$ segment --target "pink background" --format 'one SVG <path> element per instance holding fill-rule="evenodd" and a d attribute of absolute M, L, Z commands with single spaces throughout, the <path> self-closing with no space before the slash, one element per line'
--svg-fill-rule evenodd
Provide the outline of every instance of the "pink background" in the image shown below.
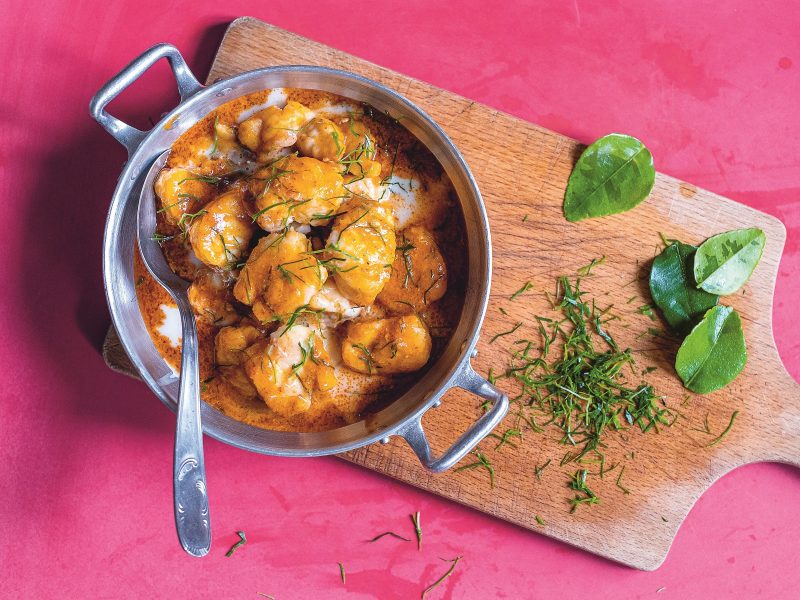
<path fill-rule="evenodd" d="M 279 1 L 180 2 L 144 0 L 128 3 L 94 0 L 29 3 L 5 2 L 0 26 L 1 212 L 5 240 L 0 258 L 0 362 L 4 370 L 0 424 L 0 597 L 29 598 L 258 598 L 257 591 L 285 598 L 413 598 L 447 566 L 436 557 L 465 556 L 454 575 L 433 596 L 439 598 L 642 598 L 797 597 L 800 473 L 788 467 L 766 463 L 739 469 L 718 482 L 691 511 L 663 568 L 650 574 L 631 570 L 388 480 L 333 458 L 294 460 L 250 455 L 208 439 L 206 446 L 214 537 L 212 554 L 202 561 L 183 555 L 174 536 L 171 502 L 172 415 L 138 382 L 107 371 L 97 350 L 109 322 L 101 282 L 100 248 L 104 217 L 125 152 L 87 116 L 87 102 L 100 85 L 143 49 L 162 40 L 176 44 L 203 78 L 227 23 L 240 14 L 251 15 L 585 141 L 615 130 L 637 135 L 653 150 L 658 169 L 778 216 L 788 227 L 788 241 L 778 280 L 774 315 L 777 344 L 794 378 L 800 377 L 800 320 L 796 318 L 800 265 L 800 110 L 800 5 L 791 0 L 761 2 L 543 2 L 465 3 L 457 9 L 431 2 L 365 3 Z M 168 107 L 173 88 L 162 66 L 113 106 L 117 114 L 145 122 Z M 409 533 L 408 513 L 422 512 L 425 541 L 422 553 L 389 538 L 371 546 L 362 541 L 388 528 Z M 250 541 L 229 559 L 223 555 L 243 528 Z M 346 563 L 347 587 L 340 584 L 337 561 Z"/>

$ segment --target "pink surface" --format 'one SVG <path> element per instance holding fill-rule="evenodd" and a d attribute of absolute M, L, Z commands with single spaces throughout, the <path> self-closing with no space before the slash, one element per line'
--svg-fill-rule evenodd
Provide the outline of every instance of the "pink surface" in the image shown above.
<path fill-rule="evenodd" d="M 719 481 L 692 510 L 663 568 L 650 574 L 631 570 L 401 485 L 333 458 L 294 460 L 256 456 L 208 440 L 206 446 L 214 537 L 212 555 L 201 561 L 182 554 L 174 535 L 171 498 L 172 417 L 142 384 L 106 370 L 97 350 L 108 323 L 101 281 L 100 246 L 105 213 L 125 152 L 86 115 L 89 97 L 115 72 L 146 47 L 161 40 L 175 43 L 203 77 L 228 21 L 246 13 L 585 141 L 615 130 L 637 135 L 652 149 L 658 169 L 776 215 L 788 226 L 788 242 L 778 281 L 774 314 L 777 343 L 791 373 L 800 378 L 800 323 L 795 314 L 800 285 L 800 162 L 796 148 L 800 132 L 800 8 L 791 0 L 763 3 L 629 2 L 509 2 L 492 12 L 487 2 L 471 2 L 456 10 L 407 0 L 398 4 L 284 1 L 211 3 L 141 0 L 130 4 L 102 1 L 30 3 L 6 2 L 0 22 L 1 222 L 6 224 L 0 264 L 0 362 L 4 367 L 0 421 L 0 598 L 258 598 L 257 591 L 286 598 L 414 598 L 448 566 L 437 558 L 465 557 L 453 575 L 432 598 L 797 598 L 800 474 L 786 466 L 764 464 L 741 468 Z M 169 104 L 153 100 L 173 93 L 163 67 L 114 105 L 118 115 L 156 115 Z M 389 528 L 409 534 L 408 513 L 421 510 L 425 540 L 422 552 L 392 539 L 365 545 L 363 540 Z M 249 542 L 229 559 L 224 556 L 242 528 Z M 339 582 L 338 562 L 346 564 L 347 586 Z"/>

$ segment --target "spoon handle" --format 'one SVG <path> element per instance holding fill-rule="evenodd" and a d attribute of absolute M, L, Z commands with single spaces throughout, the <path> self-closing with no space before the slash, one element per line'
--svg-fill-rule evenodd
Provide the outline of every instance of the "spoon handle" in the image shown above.
<path fill-rule="evenodd" d="M 200 410 L 200 393 L 198 343 L 195 318 L 187 297 L 185 293 L 176 299 L 179 307 L 182 325 L 182 348 L 180 386 L 175 443 L 174 468 L 174 505 L 176 527 L 180 543 L 188 554 L 199 557 L 208 553 L 211 543 L 210 520 L 205 471 Z"/>

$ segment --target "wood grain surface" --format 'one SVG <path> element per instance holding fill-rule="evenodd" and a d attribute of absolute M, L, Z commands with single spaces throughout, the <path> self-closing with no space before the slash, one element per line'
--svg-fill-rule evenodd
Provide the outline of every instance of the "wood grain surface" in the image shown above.
<path fill-rule="evenodd" d="M 497 440 L 487 439 L 479 446 L 495 469 L 494 488 L 483 468 L 433 475 L 421 468 L 415 456 L 399 437 L 342 456 L 347 460 L 508 521 L 637 568 L 651 570 L 661 565 L 678 529 L 694 502 L 716 479 L 737 466 L 756 461 L 779 461 L 800 466 L 800 387 L 784 369 L 774 343 L 771 320 L 774 284 L 786 234 L 780 220 L 660 173 L 650 198 L 630 213 L 572 224 L 564 219 L 561 208 L 566 182 L 583 146 L 569 138 L 251 18 L 241 18 L 230 25 L 208 77 L 209 82 L 259 67 L 283 64 L 323 65 L 359 73 L 396 89 L 429 113 L 446 131 L 465 156 L 482 191 L 491 224 L 494 258 L 490 305 L 474 365 L 480 373 L 499 372 L 508 364 L 511 336 L 488 343 L 494 335 L 523 322 L 516 336 L 535 338 L 534 315 L 553 316 L 544 291 L 553 292 L 558 275 L 571 275 L 594 258 L 607 257 L 581 285 L 602 307 L 613 303 L 620 320 L 607 325 L 621 346 L 633 349 L 639 369 L 657 367 L 645 377 L 681 416 L 672 427 L 645 434 L 634 430 L 607 435 L 606 464 L 620 466 L 602 479 L 592 475 L 590 485 L 601 501 L 570 514 L 568 479 L 577 465 L 558 466 L 567 448 L 559 443 L 559 431 L 547 428 L 540 434 L 525 428 L 522 440 L 496 450 Z M 718 232 L 755 225 L 766 231 L 767 245 L 760 264 L 744 290 L 722 301 L 740 311 L 750 356 L 745 371 L 731 386 L 706 396 L 687 395 L 672 366 L 679 342 L 648 330 L 664 330 L 665 324 L 637 311 L 651 301 L 647 287 L 648 268 L 660 244 L 659 234 L 696 244 Z M 422 420 L 435 450 L 443 450 L 480 414 L 477 400 L 454 390 Z M 111 367 L 133 373 L 112 329 L 104 347 L 104 356 Z M 708 443 L 725 429 L 734 410 L 740 412 L 728 436 L 710 448 Z M 511 295 L 529 280 L 535 288 L 511 301 Z M 517 424 L 513 407 L 499 433 Z M 615 484 L 622 465 L 628 494 Z M 533 468 L 551 460 L 538 481 Z M 498 383 L 514 396 L 514 387 L 502 380 Z M 712 434 L 701 432 L 707 420 Z"/>

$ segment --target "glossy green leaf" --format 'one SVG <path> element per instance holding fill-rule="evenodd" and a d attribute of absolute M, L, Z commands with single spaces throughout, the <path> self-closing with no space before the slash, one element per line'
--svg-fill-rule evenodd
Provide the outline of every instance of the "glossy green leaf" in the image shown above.
<path fill-rule="evenodd" d="M 563 207 L 565 217 L 572 222 L 588 218 L 620 213 L 632 209 L 646 198 L 652 189 L 655 178 L 652 155 L 646 147 L 636 138 L 619 134 L 611 134 L 601 138 L 586 148 L 577 162 L 569 179 Z"/>
<path fill-rule="evenodd" d="M 763 231 L 757 228 L 749 228 L 731 231 L 714 236 L 705 241 L 697 250 L 694 263 L 694 275 L 699 287 L 708 292 L 720 295 L 732 294 L 742 287 L 748 280 L 761 258 L 766 241 L 766 237 Z"/>
<path fill-rule="evenodd" d="M 677 353 L 675 367 L 684 384 L 689 390 L 703 394 L 718 390 L 733 381 L 743 369 L 747 360 L 747 352 L 739 314 L 733 309 L 726 306 L 716 306 L 708 311 L 702 320 L 694 328 L 684 340 Z"/>
<path fill-rule="evenodd" d="M 685 333 L 711 308 L 717 304 L 719 297 L 697 288 L 693 273 L 694 257 L 697 247 L 679 242 L 675 242 L 670 245 L 654 259 L 651 270 L 649 283 L 652 298 L 671 327 L 681 333 Z"/>

